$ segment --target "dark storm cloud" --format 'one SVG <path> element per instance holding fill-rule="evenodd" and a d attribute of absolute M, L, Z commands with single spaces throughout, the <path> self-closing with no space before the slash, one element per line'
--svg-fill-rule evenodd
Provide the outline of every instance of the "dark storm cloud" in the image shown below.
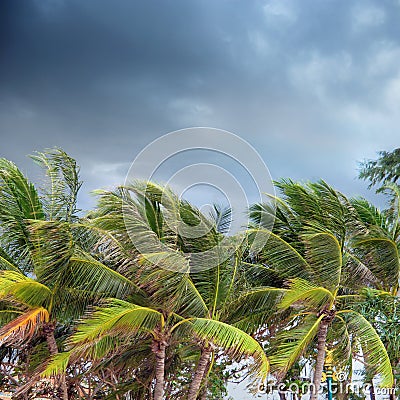
<path fill-rule="evenodd" d="M 312 1 L 233 1 L 176 1 L 34 0 L 1 2 L 0 129 L 2 140 L 1 154 L 29 168 L 22 156 L 35 150 L 56 145 L 63 147 L 79 160 L 88 189 L 122 181 L 131 159 L 151 140 L 171 130 L 197 125 L 217 127 L 233 131 L 248 140 L 260 151 L 275 178 L 282 176 L 309 179 L 323 177 L 348 193 L 358 193 L 364 185 L 355 181 L 357 160 L 374 156 L 377 150 L 398 147 L 397 131 L 400 121 L 398 106 L 400 99 L 400 28 L 399 23 L 400 5 L 398 1 Z"/>

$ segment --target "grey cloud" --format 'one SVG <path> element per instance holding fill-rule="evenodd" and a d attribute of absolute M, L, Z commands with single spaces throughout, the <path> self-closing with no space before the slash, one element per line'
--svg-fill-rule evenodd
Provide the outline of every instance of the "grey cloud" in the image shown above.
<path fill-rule="evenodd" d="M 355 180 L 357 161 L 365 157 L 374 157 L 376 151 L 398 146 L 397 131 L 400 119 L 396 104 L 400 99 L 400 70 L 398 63 L 400 48 L 399 3 L 393 0 L 371 1 L 256 0 L 252 1 L 173 0 L 159 1 L 51 0 L 13 1 L 1 1 L 0 42 L 0 134 L 2 138 L 1 155 L 13 159 L 29 171 L 29 165 L 24 156 L 36 149 L 57 145 L 69 151 L 81 163 L 87 191 L 96 187 L 111 185 L 124 178 L 125 167 L 146 144 L 164 133 L 189 126 L 212 126 L 233 131 L 246 139 L 260 151 L 275 178 L 282 176 L 309 179 L 323 177 L 348 193 L 364 192 L 365 185 Z"/>

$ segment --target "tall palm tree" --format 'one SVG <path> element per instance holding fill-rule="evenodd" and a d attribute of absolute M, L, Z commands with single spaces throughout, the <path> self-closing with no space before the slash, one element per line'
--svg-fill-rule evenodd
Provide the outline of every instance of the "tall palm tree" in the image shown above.
<path fill-rule="evenodd" d="M 1 248 L 0 257 L 0 299 L 10 306 L 2 314 L 4 318 L 0 330 L 0 340 L 2 344 L 15 344 L 28 341 L 41 331 L 46 339 L 50 355 L 55 355 L 59 351 L 55 335 L 56 323 L 68 321 L 81 315 L 87 304 L 104 295 L 117 295 L 132 288 L 132 284 L 122 275 L 98 261 L 80 245 L 81 229 L 78 222 L 76 203 L 80 186 L 79 171 L 75 161 L 59 148 L 36 154 L 32 158 L 47 172 L 48 184 L 39 192 L 11 161 L 0 159 L 0 219 L 2 226 L 0 233 Z M 60 382 L 63 399 L 67 399 L 67 389 L 64 375 Z"/>
<path fill-rule="evenodd" d="M 200 344 L 201 352 L 189 391 L 189 399 L 196 398 L 210 361 L 211 354 L 215 348 L 223 348 L 235 356 L 251 355 L 255 360 L 255 370 L 265 379 L 268 369 L 268 362 L 260 345 L 250 336 L 240 329 L 229 324 L 229 302 L 233 297 L 237 282 L 237 264 L 230 265 L 227 260 L 204 272 L 201 268 L 192 268 L 193 260 L 201 260 L 201 254 L 220 242 L 222 237 L 215 226 L 224 226 L 223 220 L 216 225 L 188 203 L 179 199 L 169 189 L 146 182 L 137 182 L 129 187 L 122 187 L 114 192 L 101 192 L 98 207 L 91 217 L 91 227 L 98 232 L 103 234 L 98 244 L 108 259 L 130 271 L 135 280 L 147 295 L 147 305 L 138 303 L 136 299 L 124 301 L 114 299 L 94 313 L 91 319 L 84 321 L 71 342 L 79 349 L 80 345 L 104 334 L 126 335 L 124 327 L 141 336 L 146 332 L 152 337 L 152 348 L 156 361 L 154 398 L 161 398 L 164 384 L 166 349 L 173 341 L 174 334 L 190 331 L 190 342 Z M 183 222 L 188 226 L 197 227 L 200 223 L 207 228 L 204 235 L 194 237 L 186 236 L 177 227 Z M 47 370 L 53 372 L 57 370 L 57 362 Z M 105 329 L 99 333 L 95 327 Z"/>
<path fill-rule="evenodd" d="M 378 334 L 367 320 L 354 308 L 354 304 L 363 299 L 359 291 L 361 284 L 355 285 L 355 280 L 365 284 L 371 284 L 375 281 L 372 271 L 356 257 L 356 253 L 350 245 L 357 223 L 356 213 L 347 198 L 334 190 L 323 181 L 303 185 L 288 181 L 281 181 L 277 185 L 284 196 L 276 202 L 276 223 L 272 232 L 266 229 L 250 229 L 248 235 L 253 247 L 259 251 L 255 259 L 265 269 L 272 270 L 289 283 L 279 307 L 284 309 L 291 308 L 295 313 L 288 321 L 290 329 L 284 329 L 279 335 L 279 343 L 276 354 L 271 358 L 274 365 L 285 371 L 316 341 L 316 358 L 313 382 L 314 385 L 312 399 L 316 399 L 320 385 L 326 345 L 336 346 L 335 355 L 338 360 L 349 360 L 350 356 L 349 350 L 355 346 L 362 348 L 364 356 L 374 372 L 382 375 L 382 385 L 392 385 L 393 376 L 389 358 Z M 274 211 L 269 205 L 257 205 L 251 209 L 253 217 L 257 222 L 261 221 L 262 213 L 270 213 Z M 347 341 L 347 346 L 337 346 L 338 342 L 330 332 L 337 332 Z M 267 244 L 260 249 L 256 246 L 260 238 L 265 241 L 268 237 Z M 258 298 L 262 292 L 266 297 L 270 296 L 270 288 L 257 292 Z"/>

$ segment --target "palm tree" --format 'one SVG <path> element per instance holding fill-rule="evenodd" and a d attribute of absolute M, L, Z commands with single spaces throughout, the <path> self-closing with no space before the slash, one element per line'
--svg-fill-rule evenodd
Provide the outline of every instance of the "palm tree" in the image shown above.
<path fill-rule="evenodd" d="M 179 199 L 168 189 L 146 182 L 137 182 L 129 187 L 122 187 L 113 192 L 101 192 L 97 209 L 91 216 L 91 228 L 102 234 L 98 245 L 108 259 L 128 270 L 146 295 L 147 300 L 132 299 L 128 301 L 114 299 L 97 310 L 90 319 L 83 321 L 71 342 L 79 353 L 81 346 L 107 334 L 124 337 L 129 333 L 142 336 L 146 333 L 152 338 L 151 348 L 156 361 L 154 398 L 162 398 L 164 384 L 166 351 L 177 340 L 175 335 L 190 331 L 188 342 L 200 344 L 201 352 L 188 393 L 190 399 L 195 399 L 208 369 L 212 352 L 217 348 L 223 348 L 235 357 L 250 355 L 255 359 L 255 370 L 265 379 L 268 369 L 268 362 L 260 345 L 250 336 L 240 329 L 229 324 L 229 303 L 235 295 L 237 280 L 237 260 L 231 265 L 232 258 L 204 271 L 200 268 L 192 268 L 192 260 L 201 260 L 202 251 L 207 250 L 221 241 L 222 235 L 217 231 L 216 226 L 225 226 L 220 217 L 216 225 L 188 203 Z M 177 227 L 183 221 L 188 226 L 197 226 L 201 223 L 207 227 L 206 234 L 195 238 L 183 235 Z M 47 374 L 58 371 L 57 361 L 48 367 Z"/>
<path fill-rule="evenodd" d="M 400 268 L 400 211 L 399 207 L 400 195 L 400 187 L 392 183 L 383 186 L 383 188 L 390 198 L 390 206 L 387 210 L 381 211 L 371 204 L 366 200 L 362 198 L 352 199 L 351 203 L 357 213 L 357 217 L 359 225 L 351 241 L 351 244 L 357 257 L 374 276 L 374 287 L 390 292 L 395 296 L 398 292 L 399 288 Z"/>
<path fill-rule="evenodd" d="M 28 341 L 41 330 L 48 345 L 50 355 L 58 354 L 58 346 L 55 335 L 56 322 L 66 322 L 80 316 L 88 303 L 104 295 L 117 295 L 132 288 L 131 283 L 125 277 L 98 261 L 78 243 L 81 232 L 78 221 L 76 203 L 78 191 L 81 185 L 79 178 L 79 170 L 74 160 L 61 150 L 57 149 L 35 154 L 32 158 L 47 171 L 48 184 L 40 193 L 12 162 L 0 159 L 0 220 L 2 224 L 1 235 L 0 270 L 0 298 L 9 307 L 2 313 L 4 325 L 0 329 L 0 340 L 2 344 L 15 344 Z M 67 388 L 64 375 L 60 381 L 63 399 L 67 399 Z"/>
<path fill-rule="evenodd" d="M 350 360 L 350 349 L 355 346 L 363 350 L 363 354 L 374 373 L 382 374 L 382 385 L 390 385 L 394 382 L 389 358 L 380 338 L 372 326 L 354 307 L 357 301 L 363 301 L 358 286 L 353 284 L 355 280 L 373 283 L 373 275 L 370 269 L 357 258 L 350 244 L 350 240 L 356 225 L 356 213 L 346 198 L 331 188 L 324 182 L 303 185 L 288 181 L 283 181 L 276 184 L 283 194 L 283 198 L 275 202 L 277 209 L 277 217 L 273 232 L 266 229 L 249 229 L 248 236 L 253 248 L 260 250 L 255 259 L 265 269 L 273 271 L 288 282 L 288 287 L 279 305 L 281 309 L 293 308 L 293 313 L 288 322 L 288 328 L 282 330 L 278 337 L 277 353 L 270 359 L 274 365 L 285 371 L 311 347 L 316 339 L 316 358 L 314 374 L 312 399 L 316 399 L 320 385 L 326 345 L 336 346 L 335 355 L 337 360 Z M 262 213 L 270 213 L 274 211 L 267 205 L 259 205 L 252 208 L 253 218 L 259 223 L 262 219 Z M 256 292 L 259 299 L 262 292 L 266 298 L 270 295 L 270 288 Z M 263 242 L 268 238 L 267 244 L 261 249 L 257 248 L 257 242 L 262 238 Z M 345 339 L 347 346 L 338 346 L 338 337 Z M 254 295 L 250 291 L 249 298 Z M 262 274 L 262 269 L 257 273 Z"/>

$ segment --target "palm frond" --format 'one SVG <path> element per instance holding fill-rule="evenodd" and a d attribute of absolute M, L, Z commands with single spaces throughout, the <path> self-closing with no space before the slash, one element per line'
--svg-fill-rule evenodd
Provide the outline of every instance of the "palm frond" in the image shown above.
<path fill-rule="evenodd" d="M 381 339 L 376 331 L 371 324 L 367 321 L 365 317 L 354 311 L 339 311 L 338 314 L 346 321 L 348 332 L 352 334 L 359 342 L 365 360 L 368 364 L 368 368 L 374 373 L 380 375 L 381 381 L 381 386 L 386 387 L 392 387 L 394 380 L 391 363 L 385 347 Z"/>
<path fill-rule="evenodd" d="M 256 369 L 258 374 L 262 380 L 265 380 L 269 371 L 269 362 L 262 347 L 256 340 L 246 333 L 236 327 L 227 324 L 222 322 L 205 318 L 196 318 L 191 321 L 191 327 L 196 334 L 200 337 L 211 342 L 227 351 L 235 357 L 251 356 L 254 360 Z"/>
<path fill-rule="evenodd" d="M 383 213 L 376 207 L 367 200 L 363 198 L 354 198 L 349 200 L 356 211 L 359 219 L 368 228 L 372 227 L 385 228 L 387 223 L 386 215 Z"/>
<path fill-rule="evenodd" d="M 49 220 L 58 220 L 71 221 L 76 215 L 78 211 L 76 207 L 78 192 L 82 184 L 79 178 L 79 168 L 74 159 L 69 156 L 61 149 L 56 148 L 46 150 L 43 152 L 37 152 L 30 157 L 40 166 L 45 169 L 49 180 L 49 186 L 42 189 L 42 198 L 44 209 Z"/>
<path fill-rule="evenodd" d="M 316 286 L 308 281 L 296 278 L 290 281 L 290 285 L 289 290 L 285 291 L 285 293 L 278 307 L 283 309 L 287 308 L 291 306 L 297 302 L 303 302 L 306 307 L 316 308 L 318 309 L 322 307 L 330 302 L 334 299 L 333 294 L 329 290 L 324 287 Z"/>
<path fill-rule="evenodd" d="M 40 307 L 34 308 L 28 311 L 7 324 L 0 329 L 0 345 L 9 344 L 18 344 L 30 340 L 40 326 L 44 323 L 49 322 L 49 315 L 46 309 Z"/>
<path fill-rule="evenodd" d="M 324 232 L 308 234 L 302 235 L 306 248 L 306 259 L 313 272 L 311 278 L 313 282 L 333 290 L 338 287 L 341 278 L 342 268 L 342 254 L 341 247 L 335 236 L 330 233 Z"/>
<path fill-rule="evenodd" d="M 71 356 L 71 352 L 61 352 L 52 356 L 46 366 L 44 370 L 41 374 L 42 377 L 49 378 L 53 376 L 56 376 L 65 372 L 67 368 Z"/>
<path fill-rule="evenodd" d="M 0 233 L 1 237 L 2 246 L 8 250 L 10 256 L 19 261 L 25 270 L 30 271 L 32 262 L 30 255 L 30 237 L 26 222 L 26 220 L 33 219 L 44 219 L 44 212 L 37 192 L 34 186 L 21 172 L 14 163 L 5 159 L 0 159 L 0 220 L 2 228 Z"/>
<path fill-rule="evenodd" d="M 397 245 L 393 240 L 383 237 L 364 236 L 366 237 L 359 237 L 354 239 L 353 244 L 358 256 L 379 279 L 382 283 L 384 289 L 389 290 L 398 287 L 399 276 L 400 272 L 400 257 Z"/>
<path fill-rule="evenodd" d="M 210 212 L 210 216 L 212 220 L 213 220 L 215 224 L 216 230 L 220 233 L 226 234 L 229 230 L 232 223 L 232 209 L 229 207 L 224 207 L 218 204 L 214 204 L 213 207 L 212 211 Z"/>
<path fill-rule="evenodd" d="M 74 255 L 70 258 L 68 266 L 68 271 L 66 271 L 65 284 L 71 287 L 84 289 L 92 292 L 96 292 L 100 295 L 119 297 L 133 291 L 140 292 L 140 290 L 134 282 L 106 265 L 97 260 L 89 254 L 83 251 L 76 251 Z"/>
<path fill-rule="evenodd" d="M 283 278 L 291 278 L 298 277 L 304 279 L 310 278 L 312 275 L 312 269 L 305 259 L 302 256 L 293 246 L 272 232 L 264 229 L 251 229 L 247 231 L 247 239 L 250 244 L 252 250 L 254 250 L 257 255 L 257 259 L 261 262 L 267 265 L 279 273 Z"/>
<path fill-rule="evenodd" d="M 113 335 L 129 336 L 141 330 L 150 331 L 160 324 L 163 318 L 161 313 L 151 308 L 138 306 L 134 304 L 124 301 L 115 299 L 111 299 L 105 302 L 104 306 L 97 308 L 91 317 L 85 319 L 78 325 L 76 333 L 72 335 L 70 340 L 72 344 L 78 344 L 82 342 L 91 341 L 104 334 Z"/>
<path fill-rule="evenodd" d="M 52 292 L 48 287 L 33 279 L 29 278 L 18 272 L 14 271 L 0 271 L 0 298 L 5 299 L 9 298 L 30 307 L 35 307 L 42 306 L 47 307 L 49 304 L 52 296 Z"/>
<path fill-rule="evenodd" d="M 304 354 L 318 332 L 319 326 L 324 316 L 317 317 L 311 314 L 305 317 L 298 325 L 290 329 L 282 331 L 278 336 L 278 343 L 275 354 L 270 357 L 271 364 L 277 366 L 277 367 L 286 371 Z"/>
<path fill-rule="evenodd" d="M 0 270 L 12 270 L 18 272 L 20 272 L 20 270 L 11 257 L 1 248 L 0 249 Z"/>

